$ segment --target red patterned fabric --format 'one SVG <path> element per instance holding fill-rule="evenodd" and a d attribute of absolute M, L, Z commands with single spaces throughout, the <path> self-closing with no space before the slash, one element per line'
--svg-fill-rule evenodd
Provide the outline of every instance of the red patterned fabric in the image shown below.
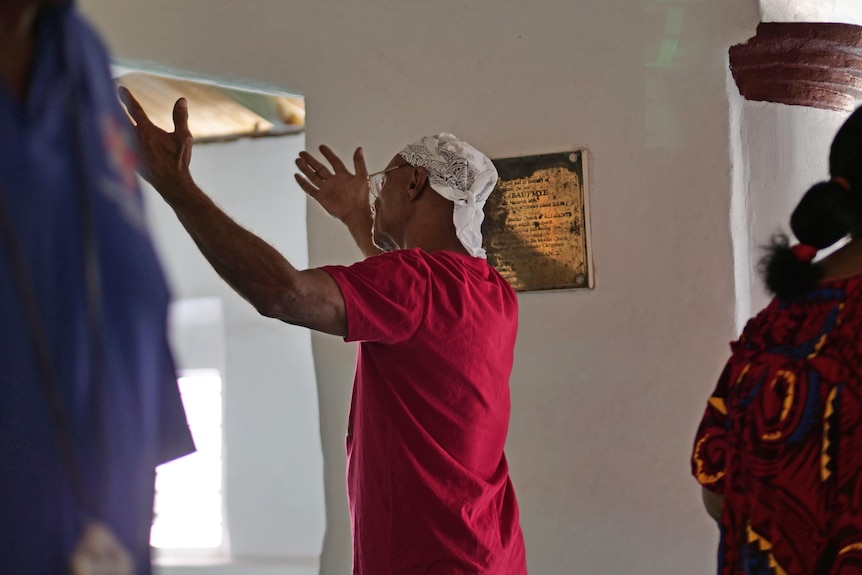
<path fill-rule="evenodd" d="M 846 279 L 821 283 L 818 289 L 789 303 L 775 300 L 747 324 L 739 340 L 731 344 L 732 354 L 708 403 L 694 443 L 691 472 L 703 486 L 726 497 L 721 519 L 718 563 L 720 575 L 788 574 L 862 575 L 862 349 L 862 274 Z"/>

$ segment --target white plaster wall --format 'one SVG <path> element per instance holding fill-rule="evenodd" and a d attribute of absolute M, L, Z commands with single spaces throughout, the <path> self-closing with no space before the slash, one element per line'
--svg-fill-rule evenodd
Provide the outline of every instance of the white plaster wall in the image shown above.
<path fill-rule="evenodd" d="M 212 321 L 175 332 L 173 341 L 181 368 L 224 367 L 225 493 L 230 559 L 229 563 L 202 567 L 174 565 L 160 569 L 164 575 L 181 573 L 262 575 L 273 572 L 301 575 L 317 574 L 324 529 L 323 463 L 319 432 L 318 404 L 309 332 L 261 317 L 214 273 L 164 202 L 147 186 L 146 200 L 152 229 L 175 299 L 210 298 L 221 302 L 223 333 L 213 333 Z M 303 135 L 194 146 L 191 171 L 200 185 L 239 222 L 257 232 L 299 266 L 307 266 L 307 233 L 305 219 L 305 195 L 294 182 L 289 163 L 304 146 Z M 215 355 L 222 365 L 205 364 Z M 221 352 L 203 356 L 209 349 Z"/>
<path fill-rule="evenodd" d="M 857 0 L 760 0 L 762 20 L 766 22 L 832 22 L 862 25 L 862 4 Z"/>
<path fill-rule="evenodd" d="M 732 101 L 742 117 L 733 136 L 739 139 L 736 149 L 740 151 L 740 160 L 746 176 L 735 189 L 745 206 L 744 210 L 734 213 L 739 220 L 734 228 L 734 243 L 739 245 L 737 252 L 737 274 L 742 274 L 745 279 L 739 278 L 740 299 L 737 318 L 739 330 L 750 316 L 768 303 L 770 297 L 763 286 L 757 267 L 771 236 L 778 232 L 786 233 L 795 244 L 789 225 L 790 215 L 805 192 L 816 182 L 829 179 L 828 164 L 829 147 L 834 136 L 847 114 L 811 108 L 742 100 L 737 91 Z"/>
<path fill-rule="evenodd" d="M 233 79 L 244 78 L 303 92 L 308 104 L 308 145 L 329 144 L 344 155 L 363 144 L 372 170 L 384 165 L 402 145 L 425 133 L 452 130 L 496 158 L 588 147 L 591 161 L 592 243 L 596 266 L 596 290 L 522 294 L 519 336 L 512 382 L 513 410 L 508 452 L 521 508 L 531 574 L 546 575 L 639 573 L 643 575 L 705 573 L 713 571 L 717 533 L 701 507 L 699 489 L 689 476 L 688 459 L 693 432 L 735 334 L 733 253 L 730 230 L 731 179 L 730 114 L 726 83 L 727 48 L 752 36 L 759 18 L 758 1 L 546 0 L 537 2 L 476 0 L 258 1 L 83 0 L 80 4 L 93 18 L 119 56 Z M 343 440 L 355 349 L 333 337 L 315 335 L 313 341 L 326 472 L 327 528 L 320 573 L 338 575 L 350 572 L 350 543 L 344 492 Z M 307 211 L 311 263 L 351 262 L 359 255 L 340 226 L 312 204 Z M 256 209 L 270 210 L 267 199 L 260 199 Z"/>
<path fill-rule="evenodd" d="M 835 133 L 847 114 L 810 108 L 749 101 L 742 99 L 728 70 L 728 89 L 731 106 L 731 146 L 734 170 L 734 177 L 731 225 L 733 230 L 737 300 L 736 316 L 737 330 L 741 330 L 748 318 L 769 302 L 769 296 L 762 284 L 757 268 L 771 235 L 779 231 L 790 235 L 789 218 L 794 207 L 811 185 L 828 177 L 828 150 Z M 862 3 L 857 0 L 760 0 L 761 20 L 769 22 L 832 22 L 862 25 Z"/>
<path fill-rule="evenodd" d="M 831 20 L 833 22 L 839 22 L 862 25 L 862 4 L 856 0 L 835 0 L 835 8 Z"/>

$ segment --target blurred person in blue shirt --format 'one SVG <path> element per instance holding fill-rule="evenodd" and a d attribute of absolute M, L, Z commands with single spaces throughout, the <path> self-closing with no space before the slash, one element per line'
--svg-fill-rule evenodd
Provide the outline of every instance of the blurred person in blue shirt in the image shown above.
<path fill-rule="evenodd" d="M 71 572 L 70 558 L 101 541 L 88 530 L 97 524 L 111 541 L 106 549 L 121 549 L 135 574 L 151 573 L 149 535 L 152 522 L 155 466 L 194 451 L 178 390 L 175 369 L 166 336 L 166 313 L 170 295 L 145 225 L 143 203 L 135 171 L 137 157 L 125 114 L 118 102 L 105 47 L 69 1 L 5 0 L 0 5 L 0 200 L 5 206 L 5 236 L 0 235 L 0 572 L 19 574 L 57 574 Z M 34 301 L 48 362 L 40 354 L 25 299 Z M 45 382 L 45 363 L 52 365 L 57 393 L 52 404 L 51 384 Z M 29 288 L 16 281 L 23 267 Z M 57 406 L 67 425 L 58 425 Z"/>

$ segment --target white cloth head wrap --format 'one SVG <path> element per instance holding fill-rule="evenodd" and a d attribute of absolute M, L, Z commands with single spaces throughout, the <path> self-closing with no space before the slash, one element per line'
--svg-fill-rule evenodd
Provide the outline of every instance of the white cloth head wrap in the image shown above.
<path fill-rule="evenodd" d="M 484 218 L 483 207 L 488 197 L 495 187 L 498 177 L 497 171 L 490 159 L 472 146 L 447 131 L 437 135 L 425 137 L 413 144 L 407 146 L 399 153 L 410 165 L 424 167 L 428 172 L 430 185 L 438 193 L 454 203 L 454 221 L 457 237 L 472 256 L 483 258 L 487 257 L 482 246 L 481 224 Z"/>

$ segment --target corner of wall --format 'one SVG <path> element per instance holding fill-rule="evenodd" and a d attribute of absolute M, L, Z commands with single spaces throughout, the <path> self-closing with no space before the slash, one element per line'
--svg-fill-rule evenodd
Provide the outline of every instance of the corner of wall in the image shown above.
<path fill-rule="evenodd" d="M 728 66 L 726 74 L 726 85 L 728 98 L 729 124 L 729 154 L 731 177 L 731 198 L 729 222 L 733 249 L 734 289 L 734 312 L 736 333 L 740 332 L 752 312 L 752 302 L 750 288 L 752 263 L 751 258 L 751 238 L 750 234 L 748 180 L 749 169 L 743 143 L 742 130 L 744 99 L 740 96 L 734 79 Z"/>

